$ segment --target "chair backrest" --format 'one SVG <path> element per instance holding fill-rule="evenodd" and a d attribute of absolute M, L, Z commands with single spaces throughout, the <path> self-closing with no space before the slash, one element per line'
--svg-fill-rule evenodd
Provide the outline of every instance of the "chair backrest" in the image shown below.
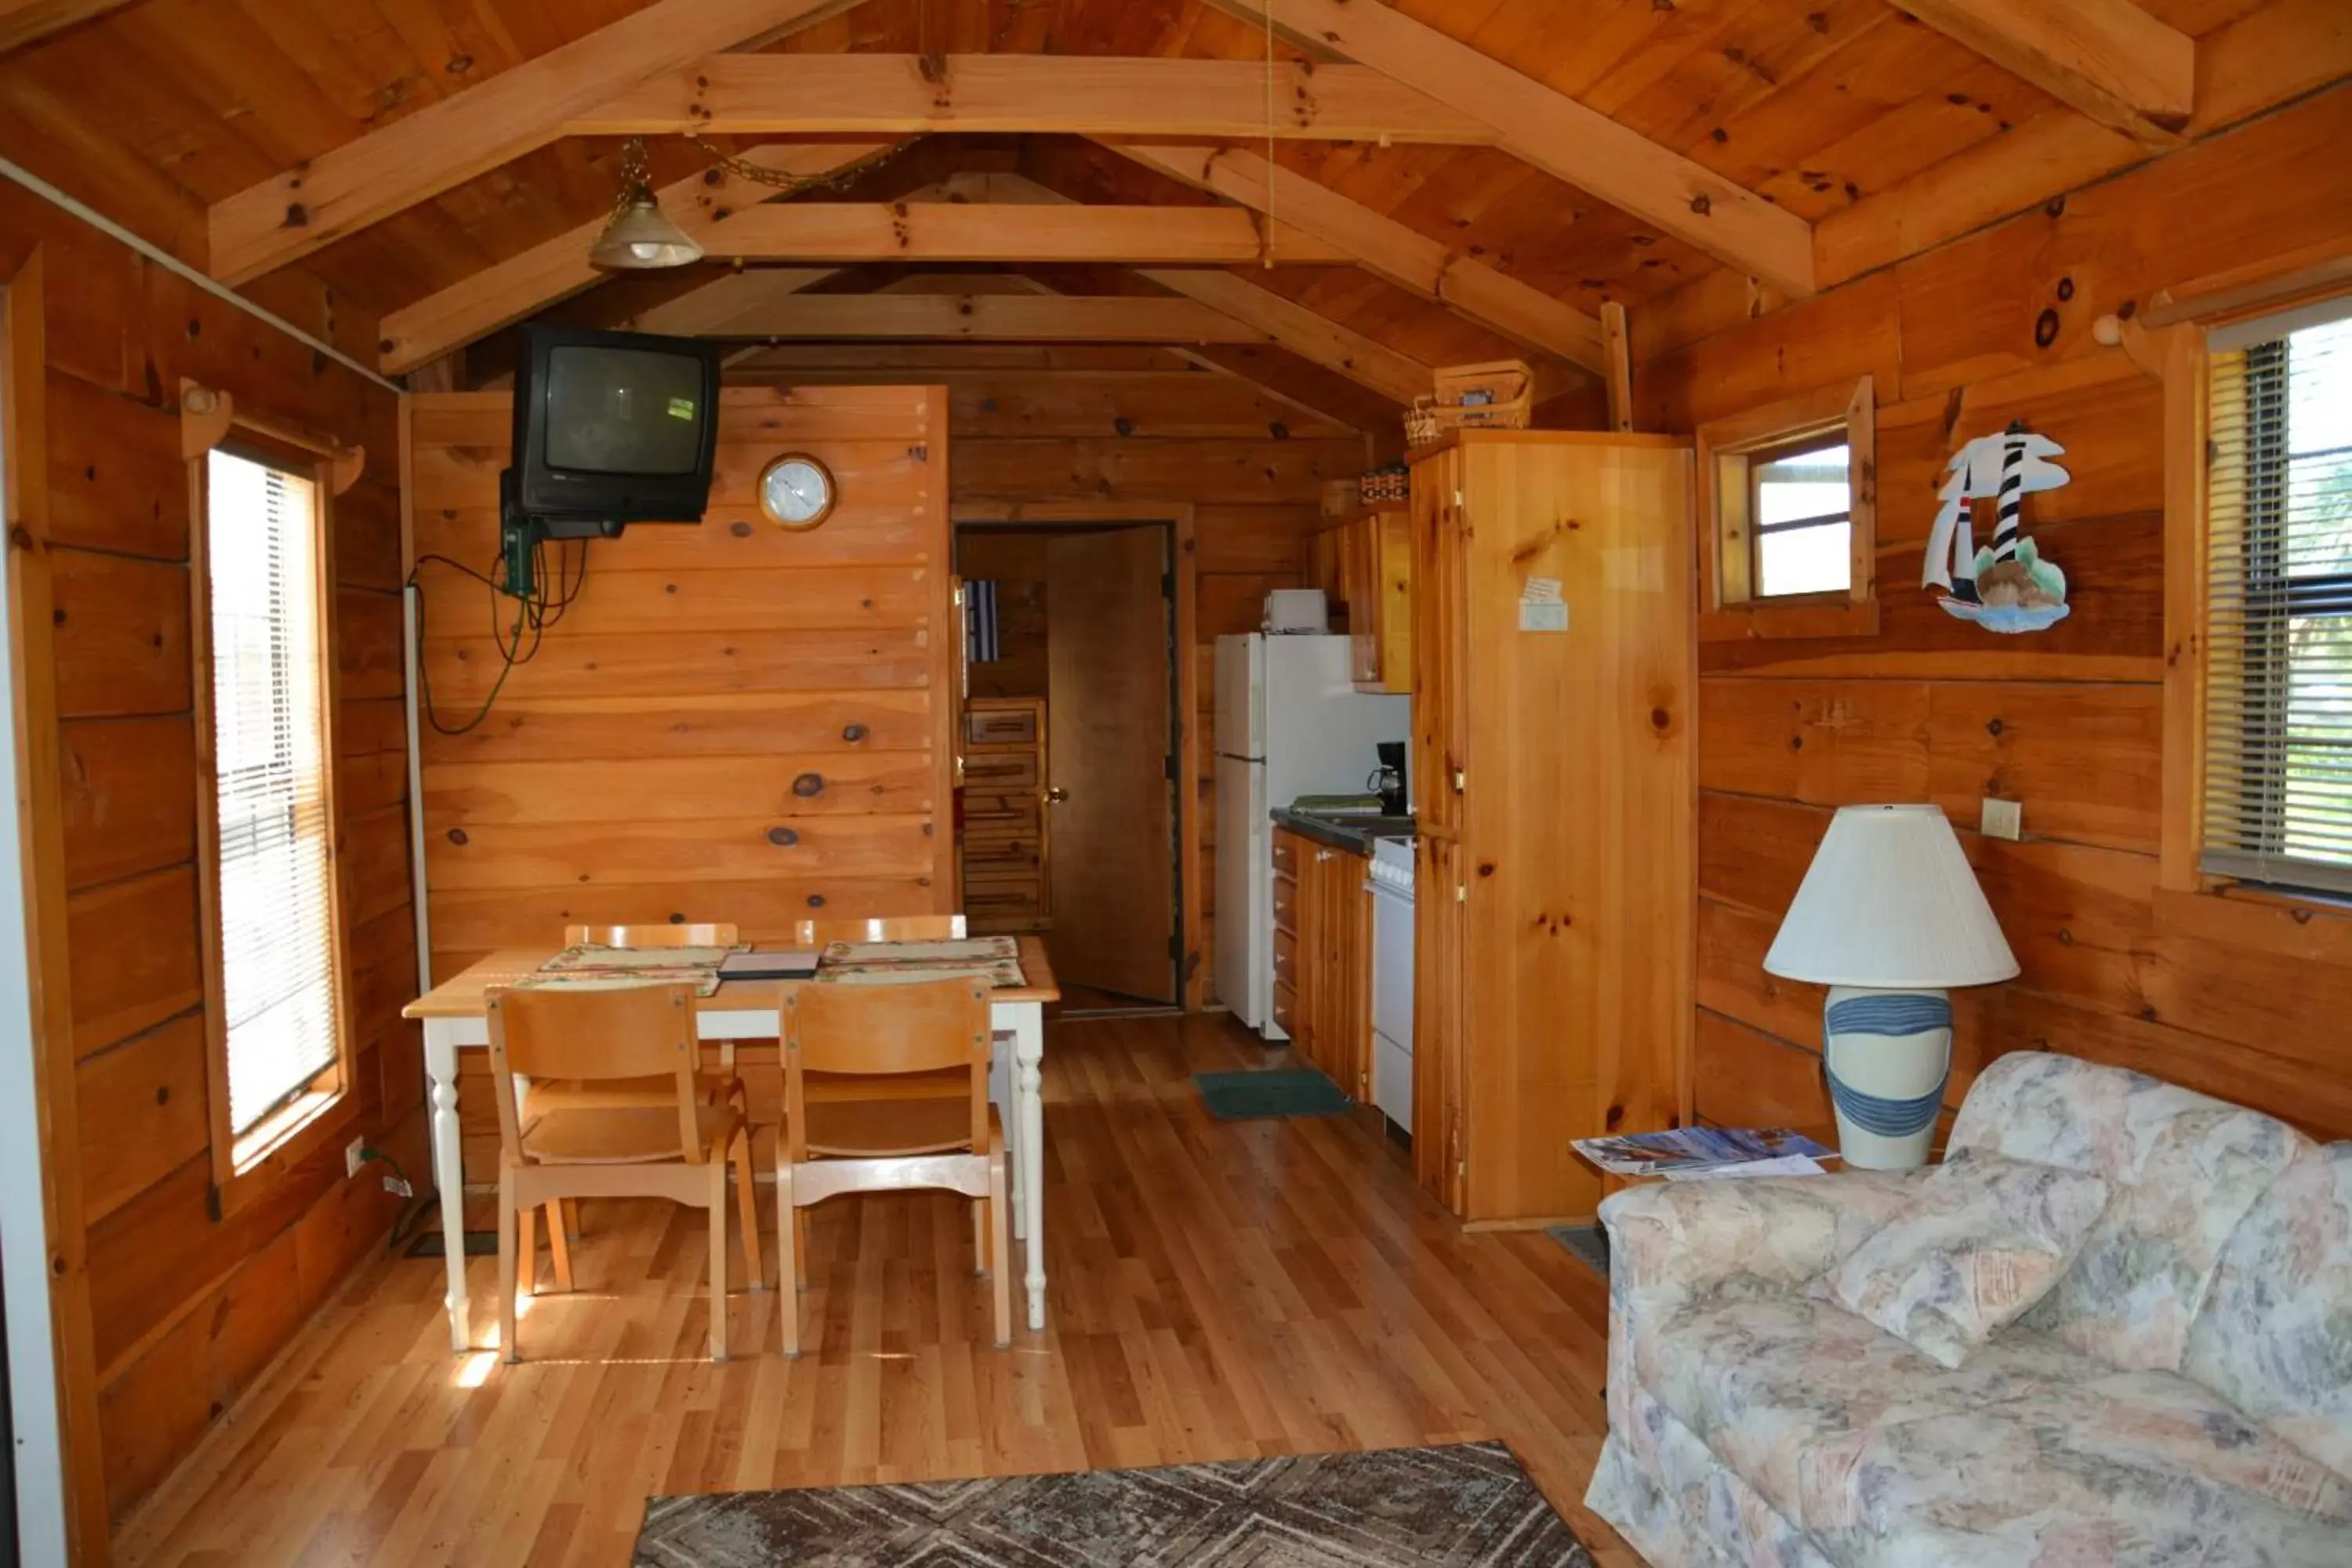
<path fill-rule="evenodd" d="M 739 926 L 730 922 L 660 923 L 566 926 L 565 945 L 623 948 L 726 947 L 740 944 Z"/>
<path fill-rule="evenodd" d="M 967 935 L 966 917 L 961 913 L 871 917 L 814 918 L 801 920 L 794 925 L 793 942 L 799 947 L 819 947 L 834 942 L 862 942 L 961 940 Z"/>
<path fill-rule="evenodd" d="M 785 1129 L 789 1159 L 805 1157 L 807 1074 L 899 1079 L 961 1068 L 969 1072 L 972 1149 L 985 1152 L 991 1145 L 987 1094 L 992 1043 L 992 985 L 987 979 L 960 977 L 912 984 L 867 984 L 817 982 L 793 986 L 783 1000 L 780 1030 L 785 1070 Z"/>
<path fill-rule="evenodd" d="M 528 1162 L 514 1081 L 516 1076 L 590 1081 L 668 1077 L 676 1082 L 681 1156 L 690 1164 L 703 1158 L 696 1115 L 699 1098 L 694 986 L 674 984 L 613 987 L 492 988 L 486 996 L 492 1072 L 502 1147 L 509 1161 Z"/>

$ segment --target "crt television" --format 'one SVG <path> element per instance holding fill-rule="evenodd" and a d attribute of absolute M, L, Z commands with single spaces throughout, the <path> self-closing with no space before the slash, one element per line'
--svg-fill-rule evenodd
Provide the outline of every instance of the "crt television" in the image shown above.
<path fill-rule="evenodd" d="M 719 374 L 719 350 L 709 342 L 646 334 L 530 326 L 520 329 L 513 412 L 512 466 L 501 478 L 501 529 L 510 590 L 529 595 L 530 556 L 540 540 L 614 537 L 631 521 L 700 521 L 706 510 L 715 456 Z"/>

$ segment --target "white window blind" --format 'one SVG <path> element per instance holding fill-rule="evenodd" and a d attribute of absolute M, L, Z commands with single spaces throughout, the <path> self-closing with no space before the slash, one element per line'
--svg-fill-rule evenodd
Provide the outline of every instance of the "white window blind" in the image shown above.
<path fill-rule="evenodd" d="M 2210 369 L 2210 510 L 2204 869 L 2227 877 L 2352 894 L 2352 319 L 2350 301 L 2214 335 Z"/>
<path fill-rule="evenodd" d="M 314 1084 L 339 1058 L 326 771 L 329 763 L 317 496 L 313 481 L 223 449 L 208 456 L 207 547 L 217 825 L 217 910 L 232 1131 L 241 1135 Z"/>

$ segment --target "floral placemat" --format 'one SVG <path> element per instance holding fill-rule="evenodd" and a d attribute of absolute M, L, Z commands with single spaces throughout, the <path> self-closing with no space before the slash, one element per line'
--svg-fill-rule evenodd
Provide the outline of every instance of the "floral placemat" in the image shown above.
<path fill-rule="evenodd" d="M 1008 935 L 947 941 L 863 943 L 834 942 L 824 948 L 816 977 L 822 982 L 872 984 L 913 984 L 962 975 L 984 975 L 994 988 L 1018 988 L 1027 984 L 1018 959 L 1018 941 Z"/>
<path fill-rule="evenodd" d="M 731 953 L 749 950 L 742 947 L 617 948 L 577 945 L 566 948 L 544 962 L 539 972 L 510 983 L 518 988 L 613 989 L 657 984 L 686 984 L 693 985 L 698 997 L 714 995 L 719 984 L 719 964 Z"/>

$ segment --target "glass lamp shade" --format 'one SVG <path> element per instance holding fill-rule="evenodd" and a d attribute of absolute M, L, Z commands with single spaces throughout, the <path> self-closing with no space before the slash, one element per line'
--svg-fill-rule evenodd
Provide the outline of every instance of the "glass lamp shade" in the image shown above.
<path fill-rule="evenodd" d="M 1937 988 L 1990 984 L 2016 976 L 2020 970 L 1950 825 L 1937 805 L 1849 805 L 1837 811 L 1765 959 L 1764 969 L 1780 977 L 1828 984 L 1886 989 Z"/>
<path fill-rule="evenodd" d="M 697 241 L 663 215 L 654 194 L 642 184 L 632 192 L 627 203 L 606 226 L 591 248 L 590 260 L 595 267 L 614 270 L 649 270 L 685 266 L 700 259 L 705 253 Z"/>

